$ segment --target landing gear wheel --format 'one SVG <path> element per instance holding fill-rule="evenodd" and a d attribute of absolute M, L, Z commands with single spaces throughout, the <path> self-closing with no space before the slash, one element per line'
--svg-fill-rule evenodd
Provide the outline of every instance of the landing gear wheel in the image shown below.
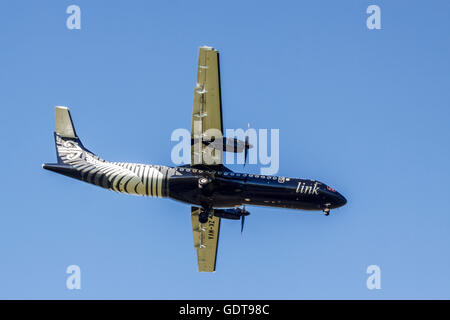
<path fill-rule="evenodd" d="M 323 211 L 325 216 L 328 216 L 330 213 L 330 209 L 329 208 L 325 208 Z"/>
<path fill-rule="evenodd" d="M 199 216 L 199 222 L 203 224 L 203 223 L 207 223 L 209 218 L 208 216 L 209 215 L 205 213 L 201 213 Z"/>
<path fill-rule="evenodd" d="M 202 188 L 207 185 L 210 181 L 211 180 L 206 177 L 201 177 L 200 179 L 199 177 L 198 183 L 198 187 L 201 188 Z"/>
<path fill-rule="evenodd" d="M 201 212 L 198 217 L 199 219 L 199 223 L 203 224 L 204 223 L 208 222 L 210 213 L 210 210 L 208 210 L 202 209 Z"/>

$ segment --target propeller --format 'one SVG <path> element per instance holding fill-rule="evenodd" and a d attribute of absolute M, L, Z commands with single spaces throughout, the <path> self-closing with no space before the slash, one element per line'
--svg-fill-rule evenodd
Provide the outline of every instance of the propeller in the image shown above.
<path fill-rule="evenodd" d="M 243 206 L 243 214 L 241 216 L 241 235 L 243 232 L 245 222 L 246 210 L 245 203 Z"/>
<path fill-rule="evenodd" d="M 244 154 L 244 162 L 243 166 L 245 167 L 246 162 L 247 164 L 248 150 L 250 145 L 249 144 L 249 135 L 250 123 L 248 123 L 248 128 L 245 139 Z"/>

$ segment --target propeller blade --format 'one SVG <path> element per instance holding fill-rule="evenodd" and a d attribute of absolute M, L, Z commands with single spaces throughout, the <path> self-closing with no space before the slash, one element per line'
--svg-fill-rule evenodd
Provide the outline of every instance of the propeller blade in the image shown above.
<path fill-rule="evenodd" d="M 248 128 L 245 139 L 244 154 L 244 166 L 243 164 L 244 168 L 247 162 L 248 153 L 249 145 L 249 135 L 248 131 L 250 128 L 250 123 L 248 123 Z"/>
<path fill-rule="evenodd" d="M 247 215 L 246 206 L 247 205 L 243 204 L 243 214 L 241 216 L 241 235 L 243 232 L 245 221 L 245 216 Z"/>

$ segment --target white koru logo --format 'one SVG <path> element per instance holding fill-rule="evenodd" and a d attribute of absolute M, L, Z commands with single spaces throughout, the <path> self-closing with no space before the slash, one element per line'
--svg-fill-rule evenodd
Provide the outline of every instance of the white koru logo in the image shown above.
<path fill-rule="evenodd" d="M 69 151 L 71 152 L 66 155 L 67 159 L 72 160 L 77 158 L 81 158 L 84 152 L 79 146 L 78 144 L 72 141 L 68 140 L 63 142 L 63 147 L 68 149 L 72 149 Z"/>

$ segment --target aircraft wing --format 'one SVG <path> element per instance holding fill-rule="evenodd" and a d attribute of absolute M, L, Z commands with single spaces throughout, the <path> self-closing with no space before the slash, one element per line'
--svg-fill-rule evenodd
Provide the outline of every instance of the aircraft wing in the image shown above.
<path fill-rule="evenodd" d="M 193 112 L 192 116 L 191 139 L 192 143 L 191 148 L 191 165 L 199 164 L 218 165 L 222 164 L 222 150 L 207 147 L 202 144 L 202 140 L 211 139 L 222 141 L 223 132 L 221 102 L 220 83 L 219 60 L 219 55 L 218 51 L 210 47 L 200 47 L 198 64 L 197 83 L 194 92 Z"/>
<path fill-rule="evenodd" d="M 210 47 L 199 47 L 197 82 L 194 92 L 194 97 L 192 121 L 191 136 L 191 165 L 202 164 L 210 165 L 214 164 L 218 165 L 222 164 L 222 150 L 205 147 L 202 142 L 202 139 L 216 139 L 222 141 L 223 132 L 222 119 L 220 85 L 219 58 L 218 51 Z M 215 271 L 216 258 L 220 226 L 220 218 L 214 216 L 209 218 L 208 222 L 201 224 L 198 218 L 201 208 L 191 207 L 191 214 L 194 242 L 194 246 L 197 250 L 198 264 L 198 270 L 201 272 L 211 272 Z"/>
<path fill-rule="evenodd" d="M 201 209 L 197 207 L 191 207 L 191 215 L 193 231 L 194 247 L 197 251 L 198 265 L 198 272 L 214 272 L 215 270 L 220 224 L 220 218 L 214 216 L 208 220 L 208 222 L 201 224 L 198 219 Z"/>

